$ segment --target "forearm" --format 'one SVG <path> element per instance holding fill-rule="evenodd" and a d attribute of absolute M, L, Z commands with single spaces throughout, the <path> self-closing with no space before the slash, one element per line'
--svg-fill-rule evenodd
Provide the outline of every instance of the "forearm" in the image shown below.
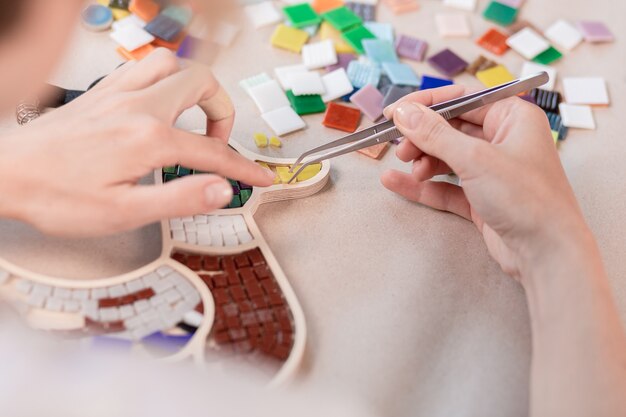
<path fill-rule="evenodd" d="M 523 280 L 527 295 L 533 338 L 533 351 L 531 375 L 531 415 L 535 417 L 554 416 L 626 416 L 626 337 L 613 300 L 600 255 L 591 233 L 585 228 L 574 238 L 562 243 L 564 253 L 557 249 L 542 261 L 528 268 L 524 273 Z"/>

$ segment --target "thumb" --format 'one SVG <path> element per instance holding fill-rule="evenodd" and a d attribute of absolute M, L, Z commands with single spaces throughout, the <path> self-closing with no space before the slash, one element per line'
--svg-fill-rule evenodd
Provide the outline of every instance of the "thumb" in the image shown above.
<path fill-rule="evenodd" d="M 404 136 L 420 150 L 443 161 L 458 174 L 463 170 L 471 153 L 481 142 L 453 128 L 439 115 L 430 109 L 418 103 L 404 102 L 394 111 L 394 121 L 396 126 Z"/>
<path fill-rule="evenodd" d="M 131 227 L 137 227 L 154 222 L 175 217 L 183 217 L 206 213 L 223 208 L 231 201 L 233 193 L 232 186 L 224 179 L 215 175 L 195 175 L 169 182 L 163 185 L 145 186 L 134 186 L 129 189 L 124 199 L 125 216 Z"/>

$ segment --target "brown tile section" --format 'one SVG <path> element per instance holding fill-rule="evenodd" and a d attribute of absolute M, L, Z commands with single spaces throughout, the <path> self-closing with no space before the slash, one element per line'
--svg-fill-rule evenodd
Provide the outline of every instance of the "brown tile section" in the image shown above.
<path fill-rule="evenodd" d="M 147 288 L 125 296 L 113 298 L 107 298 L 98 300 L 99 309 L 100 308 L 120 307 L 120 306 L 133 304 L 134 302 L 139 300 L 152 298 L 156 294 L 152 288 Z"/>
<path fill-rule="evenodd" d="M 261 252 L 258 248 L 240 254 L 215 256 L 176 252 L 171 257 L 196 271 L 212 293 L 216 307 L 214 324 L 210 337 L 219 345 L 231 347 L 235 353 L 246 354 L 258 351 L 282 361 L 287 359 L 293 345 L 294 324 L 292 314 L 279 286 L 265 260 Z"/>

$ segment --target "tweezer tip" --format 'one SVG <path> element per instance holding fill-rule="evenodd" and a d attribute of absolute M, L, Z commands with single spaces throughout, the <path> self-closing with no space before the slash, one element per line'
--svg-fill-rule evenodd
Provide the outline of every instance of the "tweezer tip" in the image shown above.
<path fill-rule="evenodd" d="M 291 165 L 288 171 L 289 173 L 293 173 L 295 168 L 300 165 L 303 159 L 304 158 L 300 158 L 296 160 L 296 162 Z"/>

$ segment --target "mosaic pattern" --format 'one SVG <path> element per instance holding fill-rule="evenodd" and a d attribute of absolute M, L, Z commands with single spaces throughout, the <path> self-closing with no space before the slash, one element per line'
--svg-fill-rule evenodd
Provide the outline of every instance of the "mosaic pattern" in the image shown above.
<path fill-rule="evenodd" d="M 211 291 L 216 304 L 214 324 L 209 339 L 222 349 L 227 348 L 238 354 L 247 354 L 258 352 L 281 361 L 286 360 L 292 348 L 295 330 L 292 314 L 283 294 L 273 274 L 260 250 L 256 248 L 236 255 L 212 256 L 177 251 L 171 257 L 196 272 Z"/>
<path fill-rule="evenodd" d="M 171 236 L 174 241 L 195 245 L 220 247 L 224 246 L 231 247 L 251 242 L 253 238 L 248 228 L 242 215 L 223 215 L 219 216 L 215 215 L 198 215 L 193 217 L 179 218 L 172 219 L 169 221 Z"/>
<path fill-rule="evenodd" d="M 244 206 L 251 197 L 253 187 L 244 183 L 229 179 L 228 180 L 233 188 L 233 197 L 227 208 L 240 208 Z M 163 182 L 165 183 L 191 175 L 200 174 L 208 174 L 205 172 L 190 169 L 180 166 L 176 166 L 174 167 L 167 167 L 163 169 Z"/>
<path fill-rule="evenodd" d="M 54 331 L 73 338 L 93 337 L 99 344 L 112 344 L 130 346 L 137 341 L 154 346 L 156 339 L 168 340 L 185 339 L 185 345 L 192 335 L 187 332 L 174 332 L 180 323 L 191 322 L 195 324 L 202 323 L 205 317 L 196 310 L 201 303 L 201 298 L 196 288 L 182 275 L 169 266 L 163 266 L 149 273 L 121 284 L 91 288 L 75 288 L 68 286 L 54 286 L 13 276 L 5 271 L 0 271 L 0 288 L 9 289 L 15 294 L 13 301 L 24 314 L 28 322 L 36 328 Z"/>

